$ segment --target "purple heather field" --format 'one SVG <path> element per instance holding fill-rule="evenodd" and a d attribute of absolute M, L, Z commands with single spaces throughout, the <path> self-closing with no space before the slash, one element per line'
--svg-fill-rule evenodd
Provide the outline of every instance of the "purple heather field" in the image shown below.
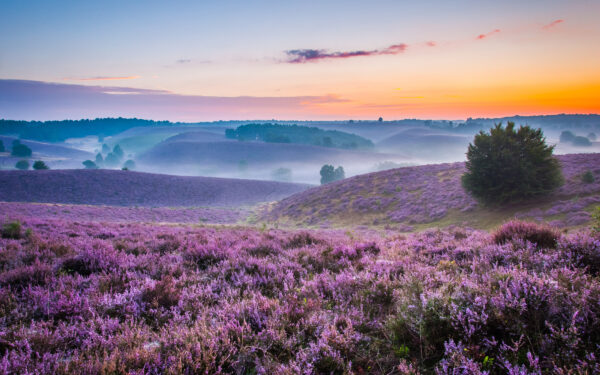
<path fill-rule="evenodd" d="M 0 374 L 348 374 L 506 374 L 591 374 L 600 372 L 600 239 L 587 230 L 566 234 L 535 224 L 509 222 L 493 233 L 457 228 L 401 235 L 396 232 L 313 230 L 309 231 L 114 223 L 97 223 L 68 219 L 22 217 L 22 228 L 5 225 L 0 243 Z"/>

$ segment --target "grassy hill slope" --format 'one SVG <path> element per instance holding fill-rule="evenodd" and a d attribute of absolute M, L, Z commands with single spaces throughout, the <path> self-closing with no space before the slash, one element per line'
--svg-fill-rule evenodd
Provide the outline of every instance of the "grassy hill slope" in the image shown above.
<path fill-rule="evenodd" d="M 547 221 L 562 227 L 573 227 L 587 223 L 590 219 L 589 210 L 600 202 L 600 154 L 571 154 L 558 157 L 563 167 L 566 184 L 551 196 L 524 204 L 493 209 L 482 207 L 462 189 L 460 177 L 464 172 L 464 163 L 430 165 L 395 169 L 358 176 L 301 192 L 285 199 L 275 205 L 261 217 L 268 221 L 278 221 L 294 225 L 349 226 L 391 226 L 406 230 L 421 229 L 434 226 L 445 226 L 454 224 L 479 228 L 489 228 L 497 225 L 508 218 L 515 217 Z M 582 183 L 581 174 L 590 169 L 596 178 L 593 183 Z"/>

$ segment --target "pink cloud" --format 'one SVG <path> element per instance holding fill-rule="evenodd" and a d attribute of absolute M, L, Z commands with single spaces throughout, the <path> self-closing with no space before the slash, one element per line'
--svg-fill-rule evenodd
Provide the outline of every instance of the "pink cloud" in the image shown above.
<path fill-rule="evenodd" d="M 559 19 L 555 20 L 546 25 L 542 26 L 542 30 L 543 29 L 547 30 L 553 28 L 558 25 L 564 22 L 566 22 L 562 19 Z"/>
<path fill-rule="evenodd" d="M 493 35 L 501 32 L 501 30 L 500 29 L 496 29 L 494 30 L 489 32 L 485 34 L 481 34 L 476 37 L 477 40 L 481 40 L 489 37 Z"/>

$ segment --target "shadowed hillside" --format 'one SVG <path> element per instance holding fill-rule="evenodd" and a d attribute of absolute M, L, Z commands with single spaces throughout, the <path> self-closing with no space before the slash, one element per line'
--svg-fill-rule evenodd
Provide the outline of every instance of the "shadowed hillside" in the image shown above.
<path fill-rule="evenodd" d="M 128 171 L 100 170 L 47 170 L 45 171 L 0 171 L 0 201 L 60 203 L 124 206 L 149 206 L 153 207 L 168 206 L 232 206 L 249 205 L 261 202 L 277 200 L 306 189 L 308 185 L 266 181 L 240 180 L 203 177 L 186 177 L 143 173 Z"/>
<path fill-rule="evenodd" d="M 393 226 L 406 230 L 421 229 L 432 226 L 441 226 L 454 224 L 482 228 L 492 227 L 511 217 L 527 218 L 540 221 L 548 221 L 557 226 L 570 227 L 585 224 L 590 220 L 589 210 L 600 202 L 600 154 L 571 154 L 558 157 L 563 167 L 566 183 L 550 197 L 512 207 L 490 209 L 482 207 L 462 189 L 460 178 L 464 171 L 464 163 L 430 165 L 395 169 L 358 176 L 308 190 L 284 199 L 262 216 L 266 220 L 278 220 L 292 224 L 330 226 Z M 589 183 L 582 182 L 582 174 L 589 170 L 593 173 L 596 181 Z"/>

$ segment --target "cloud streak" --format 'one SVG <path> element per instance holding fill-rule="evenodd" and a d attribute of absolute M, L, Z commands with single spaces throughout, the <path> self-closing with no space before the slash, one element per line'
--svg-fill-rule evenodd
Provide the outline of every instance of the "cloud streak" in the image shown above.
<path fill-rule="evenodd" d="M 141 77 L 138 75 L 133 75 L 131 76 L 98 76 L 94 77 L 74 78 L 64 78 L 64 80 L 73 81 L 101 81 L 122 80 L 128 80 L 137 79 Z"/>
<path fill-rule="evenodd" d="M 501 32 L 501 30 L 500 29 L 496 29 L 484 34 L 480 34 L 475 38 L 478 40 L 482 40 L 490 37 Z"/>
<path fill-rule="evenodd" d="M 325 60 L 340 59 L 369 56 L 388 55 L 396 55 L 405 52 L 409 45 L 402 43 L 398 44 L 394 44 L 382 49 L 368 50 L 342 51 L 329 52 L 328 50 L 320 49 L 297 49 L 285 51 L 288 59 L 284 62 L 296 64 L 300 63 L 317 62 Z"/>
<path fill-rule="evenodd" d="M 564 19 L 557 19 L 543 26 L 542 25 L 542 29 L 547 30 L 551 29 L 564 22 Z"/>

